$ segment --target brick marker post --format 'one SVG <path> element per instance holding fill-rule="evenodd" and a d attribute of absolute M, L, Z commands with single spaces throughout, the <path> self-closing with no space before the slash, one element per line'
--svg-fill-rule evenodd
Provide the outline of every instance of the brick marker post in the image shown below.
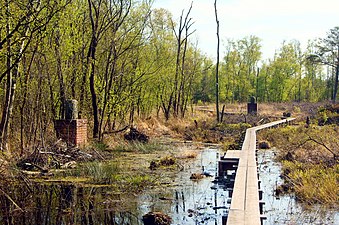
<path fill-rule="evenodd" d="M 78 102 L 75 100 L 67 100 L 65 104 L 65 118 L 59 120 L 55 120 L 55 126 L 56 134 L 58 139 L 62 139 L 64 141 L 69 145 L 78 147 L 86 145 L 87 141 L 87 119 L 78 119 L 79 110 L 78 109 Z"/>

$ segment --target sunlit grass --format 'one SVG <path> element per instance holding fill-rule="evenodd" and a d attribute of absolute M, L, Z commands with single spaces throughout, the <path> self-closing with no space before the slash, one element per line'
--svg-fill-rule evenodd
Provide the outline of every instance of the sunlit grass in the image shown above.
<path fill-rule="evenodd" d="M 126 182 L 128 187 L 129 187 L 130 191 L 136 191 L 141 190 L 145 188 L 156 184 L 156 180 L 149 175 L 147 174 L 134 174 L 136 175 L 124 177 L 126 178 L 123 180 Z"/>
<path fill-rule="evenodd" d="M 76 169 L 68 170 L 63 172 L 63 175 L 67 176 L 80 177 L 90 178 L 89 182 L 96 184 L 110 184 L 115 180 L 114 177 L 116 174 L 120 172 L 120 168 L 118 163 L 110 161 L 111 162 L 100 162 L 94 161 L 96 162 L 91 162 L 80 164 Z"/>
<path fill-rule="evenodd" d="M 292 185 L 292 189 L 295 193 L 297 198 L 301 201 L 309 204 L 318 203 L 325 204 L 334 205 L 338 204 L 339 198 L 339 189 L 338 185 L 339 173 L 339 165 L 334 166 L 333 168 L 322 165 L 309 165 L 302 163 L 286 161 L 283 161 L 283 169 L 286 173 L 286 182 Z"/>

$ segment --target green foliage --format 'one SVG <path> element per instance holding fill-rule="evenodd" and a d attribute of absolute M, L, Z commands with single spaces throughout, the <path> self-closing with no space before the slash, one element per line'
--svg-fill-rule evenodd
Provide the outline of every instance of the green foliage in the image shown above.
<path fill-rule="evenodd" d="M 261 51 L 260 38 L 253 36 L 249 36 L 237 41 L 233 41 L 229 40 L 226 49 L 226 55 L 224 61 L 221 65 L 220 86 L 222 87 L 220 91 L 221 99 L 223 101 L 235 101 L 246 102 L 250 96 L 256 95 L 256 89 L 255 91 L 257 69 L 258 63 L 261 57 Z"/>
<path fill-rule="evenodd" d="M 223 123 L 219 123 L 217 126 L 218 129 L 228 132 L 229 130 L 232 134 L 235 131 L 242 132 L 247 131 L 245 130 L 252 127 L 251 124 L 245 123 L 229 124 Z"/>
<path fill-rule="evenodd" d="M 327 37 L 320 39 L 316 46 L 315 52 L 313 50 L 309 56 L 308 54 L 307 60 L 313 65 L 325 65 L 329 67 L 332 71 L 332 76 L 328 78 L 328 85 L 329 89 L 326 91 L 333 103 L 335 103 L 337 99 L 338 88 L 339 76 L 339 51 L 338 53 L 339 45 L 339 27 L 336 26 L 327 33 Z"/>
<path fill-rule="evenodd" d="M 108 151 L 109 146 L 105 143 L 101 142 L 94 142 L 92 145 L 96 150 L 101 151 Z"/>
<path fill-rule="evenodd" d="M 155 184 L 155 179 L 150 176 L 151 175 L 143 174 L 139 174 L 135 175 L 126 177 L 125 181 L 128 185 L 130 187 L 130 191 L 132 190 L 137 191 L 146 187 L 147 187 L 151 186 Z"/>
<path fill-rule="evenodd" d="M 191 104 L 215 101 L 215 62 L 200 51 L 189 36 L 183 39 L 178 53 L 178 41 L 174 31 L 178 30 L 179 21 L 174 21 L 170 12 L 164 9 L 151 9 L 151 1 L 113 1 L 55 0 L 38 2 L 13 0 L 0 2 L 0 55 L 0 94 L 3 109 L 6 95 L 5 75 L 8 69 L 16 82 L 12 113 L 9 136 L 10 146 L 21 151 L 55 141 L 53 133 L 53 120 L 63 117 L 63 101 L 70 98 L 79 100 L 82 117 L 89 120 L 89 127 L 93 129 L 94 121 L 99 125 L 99 134 L 133 123 L 136 116 L 147 117 L 156 111 L 184 117 Z M 322 67 L 304 58 L 320 46 L 310 42 L 306 52 L 302 52 L 297 41 L 282 44 L 272 59 L 261 63 L 261 40 L 255 36 L 249 36 L 238 40 L 228 40 L 225 49 L 226 55 L 220 66 L 220 102 L 247 102 L 250 96 L 255 96 L 260 101 L 317 101 L 328 99 L 332 92 L 334 74 L 324 75 Z M 335 40 L 337 27 L 329 33 L 325 43 L 328 48 L 329 41 Z M 91 14 L 91 7 L 96 7 L 96 14 Z M 8 68 L 7 59 L 11 60 L 12 67 Z M 336 57 L 325 56 L 328 60 Z M 11 31 L 10 39 L 6 38 Z M 90 26 L 93 18 L 94 26 Z"/>
<path fill-rule="evenodd" d="M 338 125 L 339 123 L 339 107 L 336 105 L 326 105 L 324 106 L 319 108 L 318 111 L 317 116 L 318 124 L 321 125 L 329 125 L 334 124 Z"/>
<path fill-rule="evenodd" d="M 115 181 L 116 181 L 118 177 L 118 173 L 120 172 L 120 167 L 118 163 L 116 162 L 111 161 L 107 162 L 100 162 L 94 161 L 96 162 L 89 162 L 81 164 L 75 169 L 65 171 L 64 174 L 65 176 L 84 177 L 89 177 L 90 179 L 89 183 L 100 184 L 111 184 Z"/>

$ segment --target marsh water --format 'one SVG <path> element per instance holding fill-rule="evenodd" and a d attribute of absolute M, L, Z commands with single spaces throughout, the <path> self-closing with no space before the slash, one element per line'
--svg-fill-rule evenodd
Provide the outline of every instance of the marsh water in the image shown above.
<path fill-rule="evenodd" d="M 0 194 L 1 207 L 0 214 L 0 224 L 104 224 L 135 225 L 142 224 L 142 216 L 151 211 L 160 211 L 172 217 L 174 224 L 186 225 L 195 224 L 220 225 L 225 224 L 230 203 L 230 199 L 227 186 L 214 183 L 215 175 L 217 171 L 217 162 L 221 152 L 216 148 L 207 147 L 194 159 L 186 162 L 181 170 L 174 179 L 174 183 L 165 187 L 145 191 L 137 195 L 132 193 L 113 193 L 110 187 L 88 186 L 72 184 L 54 183 L 41 183 L 33 185 L 19 184 L 8 184 L 5 191 L 20 204 L 16 207 L 9 198 Z M 263 198 L 265 202 L 264 212 L 267 217 L 265 224 L 339 224 L 339 213 L 317 206 L 307 209 L 296 201 L 293 195 L 275 196 L 274 191 L 277 185 L 281 184 L 280 173 L 280 165 L 273 160 L 274 154 L 273 150 L 258 151 L 258 157 L 261 186 L 264 191 Z M 199 180 L 190 180 L 191 173 L 203 173 L 211 175 Z M 126 199 L 130 199 L 126 205 L 121 203 L 122 196 Z"/>
<path fill-rule="evenodd" d="M 298 202 L 293 194 L 288 194 L 277 196 L 275 196 L 275 191 L 277 186 L 283 183 L 283 181 L 280 176 L 281 172 L 281 165 L 277 162 L 274 161 L 274 150 L 260 150 L 258 154 L 259 174 L 262 185 L 260 186 L 263 190 L 263 200 L 265 201 L 264 214 L 268 217 L 264 224 L 298 224 L 302 225 L 307 224 L 312 225 L 319 224 L 339 224 L 339 212 L 337 211 L 326 208 L 320 205 L 307 206 Z"/>

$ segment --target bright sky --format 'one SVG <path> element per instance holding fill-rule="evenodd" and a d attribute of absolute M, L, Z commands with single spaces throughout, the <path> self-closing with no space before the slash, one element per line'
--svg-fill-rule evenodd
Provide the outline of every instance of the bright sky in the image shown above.
<path fill-rule="evenodd" d="M 308 40 L 325 37 L 327 32 L 336 26 L 339 26 L 339 0 L 217 0 L 218 17 L 220 24 L 220 37 L 222 41 L 220 48 L 221 53 L 225 52 L 224 43 L 227 38 L 238 40 L 250 35 L 255 35 L 261 39 L 262 50 L 264 59 L 273 58 L 275 50 L 280 48 L 284 41 L 297 40 L 301 42 L 303 48 L 305 48 Z M 193 1 L 193 7 L 190 15 L 195 23 L 192 28 L 197 30 L 194 37 L 198 42 L 198 47 L 209 56 L 216 58 L 217 39 L 216 34 L 216 26 L 214 10 L 214 0 L 159 0 L 155 0 L 154 8 L 164 8 L 169 10 L 173 15 L 175 21 L 178 21 L 183 9 L 185 16 L 192 1 Z"/>

